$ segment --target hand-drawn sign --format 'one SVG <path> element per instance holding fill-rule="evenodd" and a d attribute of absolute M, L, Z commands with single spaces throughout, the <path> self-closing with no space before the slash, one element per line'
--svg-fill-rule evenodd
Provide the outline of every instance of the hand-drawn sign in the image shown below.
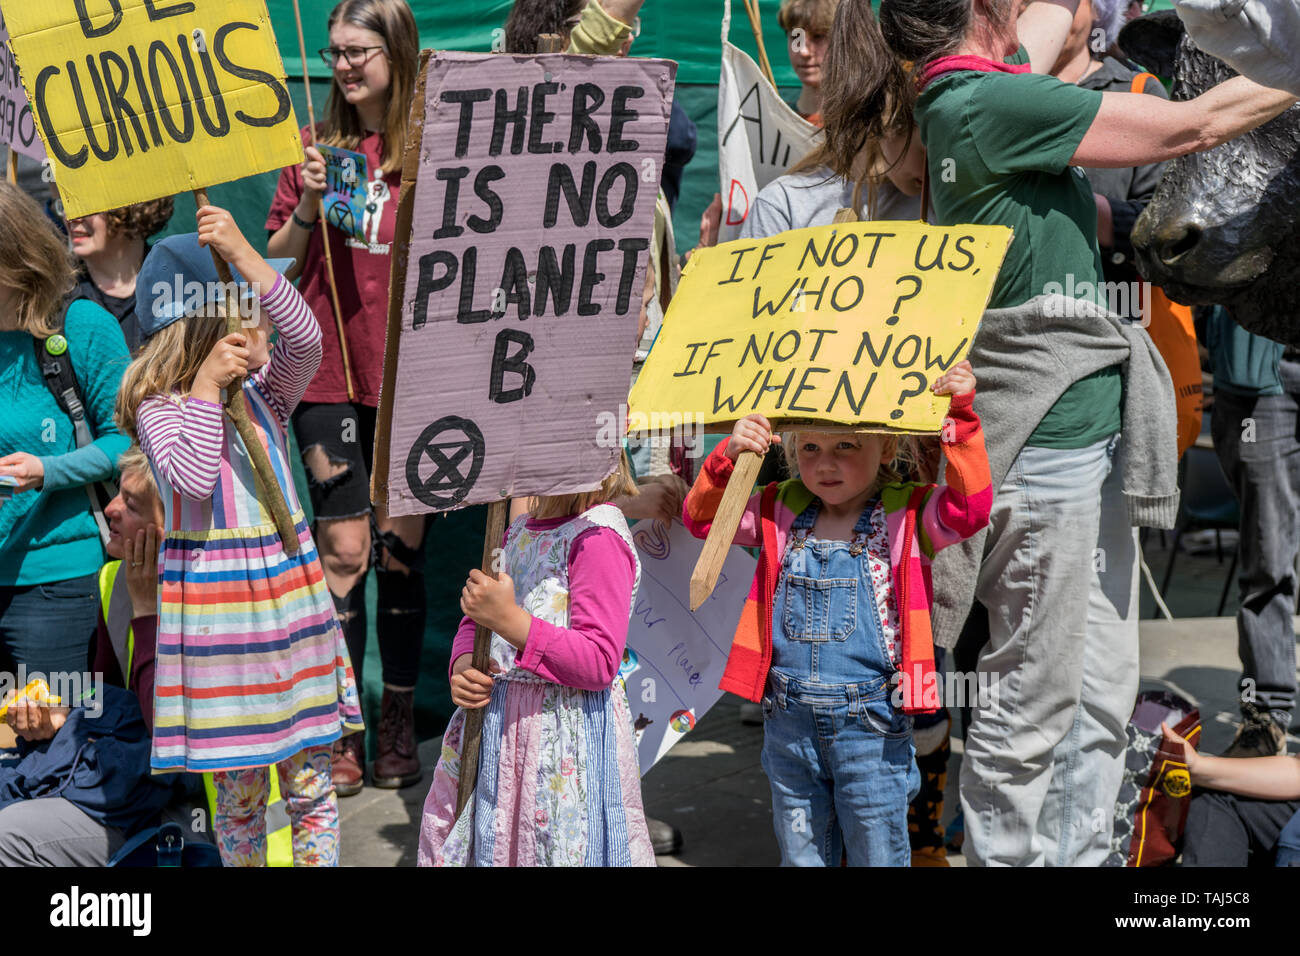
<path fill-rule="evenodd" d="M 472 489 L 484 463 L 485 441 L 482 432 L 472 421 L 456 416 L 445 416 L 432 423 L 422 431 L 407 457 L 405 474 L 411 492 L 421 501 L 433 508 L 444 509 L 461 502 Z M 421 475 L 421 467 L 427 460 L 433 469 L 426 477 Z"/>

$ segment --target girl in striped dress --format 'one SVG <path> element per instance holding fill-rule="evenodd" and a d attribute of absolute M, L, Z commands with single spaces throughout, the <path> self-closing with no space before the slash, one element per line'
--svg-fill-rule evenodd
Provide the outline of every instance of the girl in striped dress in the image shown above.
<path fill-rule="evenodd" d="M 362 729 L 351 665 L 307 523 L 297 499 L 286 450 L 286 422 L 321 361 L 321 335 L 317 321 L 293 286 L 253 250 L 225 210 L 206 205 L 198 210 L 199 234 L 170 237 L 152 249 L 137 283 L 142 328 L 150 338 L 140 357 L 127 371 L 118 397 L 117 420 L 147 454 L 165 504 L 167 529 L 161 555 L 152 766 L 157 771 L 212 771 L 216 790 L 215 834 L 226 865 L 264 865 L 269 766 L 276 766 L 291 821 L 295 865 L 337 865 L 339 815 L 330 773 L 331 746 L 343 729 Z M 268 508 L 260 500 L 248 452 L 236 429 L 223 418 L 222 390 L 242 378 L 245 403 L 295 523 L 300 550 L 285 553 Z M 207 247 L 217 250 L 258 296 L 241 334 L 225 335 L 224 295 Z M 273 351 L 268 343 L 268 318 L 280 335 Z"/>
<path fill-rule="evenodd" d="M 424 809 L 417 862 L 422 866 L 653 866 L 655 862 L 642 806 L 638 762 L 626 690 L 618 674 L 641 570 L 624 516 L 609 500 L 637 491 L 624 464 L 596 492 L 539 498 L 531 514 L 520 516 L 506 532 L 504 570 L 496 579 L 474 569 L 462 594 L 463 619 L 452 648 L 451 695 L 459 708 L 450 721 Z M 455 814 L 465 710 L 485 707 L 476 791 L 462 812 Z M 476 623 L 492 629 L 490 674 L 471 666 Z"/>

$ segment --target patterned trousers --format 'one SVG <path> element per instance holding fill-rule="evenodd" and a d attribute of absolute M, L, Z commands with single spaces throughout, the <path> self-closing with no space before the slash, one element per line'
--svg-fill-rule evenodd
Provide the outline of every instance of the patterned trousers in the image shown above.
<path fill-rule="evenodd" d="M 331 746 L 308 748 L 276 764 L 281 790 L 292 828 L 293 861 L 295 866 L 337 866 L 339 829 L 337 799 L 331 777 Z M 269 766 L 213 774 L 216 791 L 215 836 L 225 866 L 266 866 L 266 810 L 269 791 Z"/>

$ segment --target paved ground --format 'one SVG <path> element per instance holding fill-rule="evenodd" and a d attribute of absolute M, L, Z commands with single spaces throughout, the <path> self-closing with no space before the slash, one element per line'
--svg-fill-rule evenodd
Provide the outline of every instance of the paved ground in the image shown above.
<path fill-rule="evenodd" d="M 675 824 L 684 835 L 684 848 L 676 856 L 659 858 L 662 866 L 771 866 L 779 860 L 772 833 L 769 788 L 758 761 L 763 729 L 740 724 L 739 699 L 727 694 L 699 723 L 695 730 L 643 779 L 643 794 L 648 815 Z M 1179 555 L 1175 581 L 1166 598 L 1174 615 L 1183 615 L 1171 622 L 1150 620 L 1152 606 L 1147 599 L 1141 631 L 1142 689 L 1163 687 L 1176 691 L 1199 705 L 1203 722 L 1203 747 L 1215 753 L 1231 740 L 1237 713 L 1235 691 L 1239 669 L 1234 618 L 1214 616 L 1227 567 L 1209 555 Z M 427 770 L 422 783 L 403 791 L 367 790 L 342 802 L 343 864 L 357 866 L 413 866 L 420 808 L 430 783 Z M 960 771 L 961 741 L 954 738 L 945 809 L 945 823 L 956 808 L 956 786 Z M 1162 577 L 1168 554 L 1154 534 L 1145 549 L 1158 583 Z M 427 768 L 436 762 L 438 740 L 426 740 L 420 748 Z M 1300 738 L 1291 736 L 1291 752 L 1300 749 Z M 964 864 L 959 854 L 951 859 L 953 865 Z M 1224 614 L 1236 612 L 1231 600 Z"/>

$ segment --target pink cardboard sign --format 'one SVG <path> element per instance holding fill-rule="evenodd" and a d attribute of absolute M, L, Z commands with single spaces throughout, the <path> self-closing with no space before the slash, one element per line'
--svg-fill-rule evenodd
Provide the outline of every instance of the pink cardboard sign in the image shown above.
<path fill-rule="evenodd" d="M 0 145 L 4 145 L 29 158 L 39 162 L 45 159 L 44 147 L 38 134 L 32 112 L 20 80 L 18 67 L 9 46 L 9 38 L 2 11 L 0 11 Z"/>
<path fill-rule="evenodd" d="M 616 417 L 628 393 L 676 68 L 672 61 L 549 54 L 530 57 L 446 52 L 430 59 L 409 255 L 402 305 L 389 437 L 388 510 L 397 515 L 442 511 L 520 496 L 565 494 L 594 489 L 616 467 L 621 449 L 600 424 Z"/>

